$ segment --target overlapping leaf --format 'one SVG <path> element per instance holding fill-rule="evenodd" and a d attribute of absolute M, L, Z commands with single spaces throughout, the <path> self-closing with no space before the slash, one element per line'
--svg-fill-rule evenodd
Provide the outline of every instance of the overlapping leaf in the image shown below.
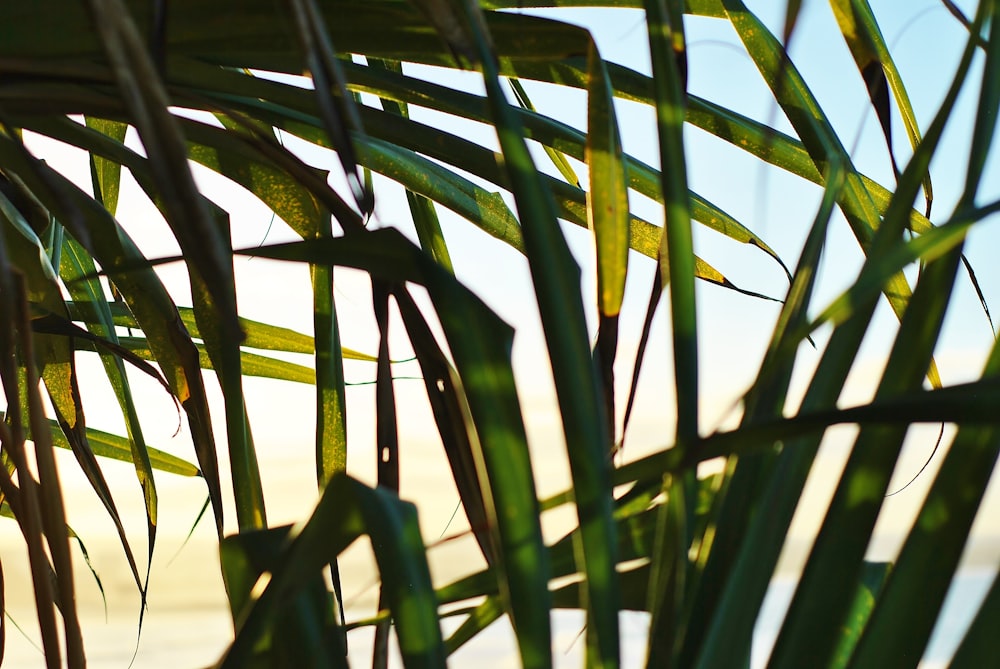
<path fill-rule="evenodd" d="M 911 206 L 922 184 L 930 201 L 928 164 L 944 123 L 935 121 L 922 141 L 902 82 L 866 0 L 831 2 L 891 151 L 891 108 L 894 101 L 915 151 L 893 192 L 858 172 L 781 42 L 738 0 L 539 0 L 535 1 L 223 0 L 214 3 L 93 0 L 84 6 L 41 0 L 12 7 L 0 30 L 1 166 L 7 204 L 0 268 L 4 384 L 10 418 L 0 431 L 8 464 L 0 474 L 0 491 L 26 532 L 48 664 L 59 663 L 54 601 L 68 596 L 59 499 L 37 398 L 18 389 L 32 386 L 32 364 L 13 367 L 15 345 L 34 350 L 61 427 L 52 441 L 133 462 L 143 488 L 152 550 L 157 511 L 152 467 L 205 477 L 221 533 L 222 495 L 201 369 L 215 369 L 223 386 L 240 536 L 225 540 L 223 558 L 239 635 L 223 663 L 344 665 L 341 624 L 320 575 L 345 545 L 363 532 L 372 536 L 388 607 L 372 621 L 395 624 L 407 666 L 443 666 L 444 656 L 505 612 L 511 616 L 525 667 L 551 665 L 550 607 L 576 605 L 588 611 L 587 665 L 616 666 L 618 610 L 635 607 L 653 614 L 649 665 L 738 667 L 749 656 L 752 628 L 825 427 L 847 421 L 863 427 L 774 655 L 774 664 L 882 665 L 901 653 L 916 659 L 926 642 L 994 465 L 997 392 L 992 357 L 982 380 L 952 388 L 922 389 L 939 325 L 968 230 L 1000 207 L 977 202 L 997 107 L 996 40 L 977 35 L 995 3 L 977 13 L 967 51 L 985 48 L 987 69 L 961 205 L 937 228 Z M 692 250 L 691 221 L 779 258 L 763 239 L 687 187 L 682 131 L 696 126 L 781 169 L 826 188 L 758 378 L 747 397 L 740 429 L 708 436 L 699 435 L 694 277 L 743 291 Z M 433 593 L 413 512 L 386 490 L 371 490 L 343 476 L 347 458 L 345 358 L 379 360 L 379 446 L 390 446 L 396 426 L 386 334 L 390 296 L 398 302 L 461 496 L 488 567 Z M 549 346 L 574 488 L 539 503 L 510 361 L 511 332 L 455 278 L 438 204 L 527 256 Z M 629 248 L 659 261 L 662 273 L 651 300 L 640 358 L 661 291 L 670 297 L 678 421 L 672 447 L 613 470 L 616 338 Z M 237 318 L 227 217 L 190 178 L 191 158 L 253 193 L 304 240 L 246 253 L 310 263 L 315 337 Z M 264 530 L 264 504 L 240 384 L 251 374 L 317 384 L 316 473 L 324 492 L 315 515 L 295 529 Z M 914 422 L 939 419 L 963 423 L 917 523 L 884 587 L 863 589 L 865 548 L 905 430 Z M 729 21 L 792 125 L 795 138 L 685 91 L 684 13 Z M 122 166 L 161 209 L 190 270 L 195 309 L 178 309 L 114 216 Z M 508 9 L 587 6 L 646 8 L 653 56 L 653 77 L 603 61 L 586 29 Z M 154 361 L 188 415 L 200 470 L 145 446 L 124 368 L 142 358 Z M 836 403 L 882 293 L 902 322 L 885 380 L 872 404 L 843 409 Z M 341 348 L 332 265 L 360 268 L 374 277 L 383 343 L 376 359 Z M 820 311 L 809 301 L 833 206 L 843 211 L 866 256 L 864 271 L 844 294 Z M 85 429 L 72 351 L 88 347 L 100 352 L 126 421 L 127 439 Z M 501 76 L 587 90 L 587 133 L 548 118 L 516 83 L 517 108 L 507 101 Z M 364 230 L 371 208 L 369 170 L 404 185 L 421 251 L 393 232 Z M 39 132 L 90 152 L 94 195 L 85 194 L 24 149 L 17 128 Z M 639 101 L 657 111 L 661 171 L 622 153 L 614 99 Z M 599 329 L 593 356 L 575 260 L 569 255 L 559 219 L 592 229 Z M 833 329 L 810 388 L 794 416 L 783 406 L 799 345 L 823 324 Z M 279 130 L 338 153 L 352 196 L 345 200 L 315 161 L 289 151 Z M 994 588 L 956 657 L 956 665 L 988 662 L 984 641 L 997 620 Z M 481 70 L 485 96 L 432 82 L 405 63 Z M 478 124 L 498 137 L 500 146 L 409 118 L 414 105 Z M 539 510 L 575 504 L 579 525 L 549 547 L 542 545 Z M 10 255 L 26 279 L 37 323 L 19 328 Z M 456 613 L 468 616 L 448 642 L 441 641 L 437 605 L 484 597 Z M 650 223 L 629 210 L 629 189 L 664 204 L 664 224 Z M 425 286 L 447 341 L 438 343 L 406 283 Z M 29 423 L 40 439 L 39 487 L 25 467 L 23 441 Z M 538 143 L 553 160 L 558 176 L 539 174 L 525 140 Z M 929 263 L 912 298 L 901 272 L 914 259 Z M 933 558 L 940 567 L 926 582 L 927 607 L 913 604 L 924 565 Z M 697 464 L 717 456 L 729 457 L 723 474 L 698 479 Z M 312 368 L 247 349 L 313 354 Z M 73 667 L 82 661 L 72 614 L 64 613 Z M 784 39 L 793 40 L 801 3 L 787 3 Z M 391 489 L 399 479 L 391 452 L 379 479 Z M 125 146 L 126 123 L 135 127 L 146 155 Z M 585 161 L 590 177 L 581 186 L 570 160 Z M 200 111 L 196 118 L 179 118 L 177 106 Z M 312 88 L 286 76 L 310 73 Z M 955 522 L 933 523 L 944 507 Z M 111 279 L 110 302 L 97 271 Z M 58 594 L 45 580 L 59 573 Z M 348 235 L 334 238 L 334 220 Z"/>

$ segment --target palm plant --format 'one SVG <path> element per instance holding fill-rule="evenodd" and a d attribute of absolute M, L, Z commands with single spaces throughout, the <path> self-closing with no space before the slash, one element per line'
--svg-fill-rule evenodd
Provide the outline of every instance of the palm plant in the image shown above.
<path fill-rule="evenodd" d="M 65 516 L 52 446 L 68 446 L 117 525 L 138 589 L 146 584 L 95 454 L 131 461 L 143 490 L 151 557 L 157 529 L 156 468 L 201 475 L 207 486 L 236 633 L 219 666 L 347 666 L 338 554 L 359 536 L 370 536 L 382 581 L 375 654 L 384 667 L 389 631 L 394 631 L 405 666 L 443 666 L 448 654 L 503 616 L 510 617 L 523 667 L 552 666 L 552 608 L 586 611 L 586 666 L 619 666 L 621 610 L 649 612 L 648 667 L 734 667 L 749 663 L 752 631 L 826 427 L 843 422 L 861 426 L 771 656 L 771 666 L 915 666 L 927 644 L 996 461 L 996 348 L 977 382 L 943 388 L 932 358 L 969 229 L 998 208 L 977 202 L 999 101 L 997 2 L 983 0 L 967 23 L 968 42 L 939 111 L 921 135 L 901 78 L 866 0 L 834 0 L 830 3 L 883 130 L 898 178 L 888 186 L 861 174 L 786 50 L 801 4 L 789 2 L 780 40 L 740 0 L 552 1 L 313 0 L 144 3 L 104 0 L 75 4 L 41 0 L 8 9 L 0 40 L 0 302 L 5 400 L 0 493 L 26 540 L 47 666 L 85 666 Z M 695 222 L 779 258 L 762 238 L 688 187 L 683 135 L 686 124 L 701 128 L 778 169 L 819 185 L 823 193 L 756 379 L 745 396 L 739 428 L 708 434 L 700 423 L 695 279 L 736 287 L 692 249 Z M 511 363 L 511 329 L 456 277 L 438 214 L 441 206 L 526 256 L 544 331 L 572 478 L 566 493 L 539 500 Z M 482 570 L 447 585 L 432 582 L 414 506 L 399 499 L 399 447 L 388 333 L 392 304 L 405 327 L 462 503 L 483 557 Z M 316 396 L 315 459 L 319 500 L 313 515 L 293 527 L 270 527 L 242 384 L 253 373 L 302 381 L 303 369 L 247 349 L 312 353 Z M 676 428 L 655 454 L 615 463 L 625 432 L 614 375 L 628 262 L 638 253 L 658 265 L 629 395 L 634 394 L 653 313 L 666 296 L 671 316 Z M 380 341 L 375 357 L 378 487 L 348 476 L 344 358 L 360 355 L 341 347 L 332 268 L 351 267 L 369 274 Z M 729 22 L 790 125 L 790 133 L 688 93 L 684 14 Z M 864 559 L 908 427 L 927 420 L 959 426 L 915 524 L 891 569 Z M 313 338 L 239 318 L 233 256 L 244 254 L 309 264 L 313 296 Z M 964 189 L 954 210 L 931 225 L 929 167 L 978 49 L 986 54 Z M 562 21 L 503 10 L 527 6 L 644 8 L 652 76 L 605 60 L 589 31 Z M 229 217 L 192 178 L 191 160 L 219 173 L 265 202 L 302 240 L 244 251 L 232 248 Z M 153 375 L 177 399 L 190 430 L 196 468 L 145 445 L 125 366 Z M 872 402 L 845 410 L 836 404 L 882 296 L 900 321 L 883 376 Z M 122 167 L 157 206 L 182 251 L 179 259 L 145 257 L 115 217 Z M 818 312 L 812 292 L 829 224 L 838 209 L 861 245 L 864 267 L 845 293 Z M 128 431 L 122 438 L 86 428 L 75 351 L 96 350 L 118 398 Z M 646 104 L 655 112 L 660 169 L 623 154 L 615 98 Z M 86 193 L 27 149 L 25 133 L 49 137 L 89 152 L 93 188 Z M 395 229 L 366 227 L 374 203 L 371 172 L 404 186 L 417 244 Z M 521 79 L 584 91 L 586 132 L 535 111 Z M 596 248 L 596 338 L 587 325 L 580 273 L 559 220 L 587 228 Z M 954 658 L 954 666 L 987 666 L 1000 592 L 993 586 Z M 411 105 L 482 124 L 495 133 L 498 149 L 409 117 Z M 338 186 L 282 144 L 290 136 L 336 151 L 345 180 Z M 813 334 L 822 356 L 799 406 L 788 401 L 793 365 Z M 190 277 L 192 308 L 177 307 L 155 271 L 157 262 L 182 260 Z M 483 95 L 412 73 L 412 64 L 478 71 Z M 226 445 L 216 444 L 201 369 L 214 369 L 224 396 Z M 219 451 L 230 460 L 238 532 L 225 537 Z M 546 545 L 540 515 L 568 505 L 577 513 L 574 530 Z M 654 223 L 630 209 L 630 191 L 663 204 Z M 902 120 L 912 151 L 899 156 L 891 141 L 892 107 Z M 540 170 L 528 144 L 543 147 L 554 169 Z M 446 639 L 440 624 L 443 614 L 465 616 Z M 723 470 L 708 474 L 698 464 L 724 457 Z M 904 268 L 923 264 L 912 293 Z M 145 153 L 124 141 L 133 127 Z M 927 208 L 912 209 L 922 188 Z"/>

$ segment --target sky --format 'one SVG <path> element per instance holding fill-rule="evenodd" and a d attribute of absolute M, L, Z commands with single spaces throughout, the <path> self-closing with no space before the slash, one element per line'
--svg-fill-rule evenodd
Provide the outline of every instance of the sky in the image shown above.
<path fill-rule="evenodd" d="M 542 496 L 560 491 L 567 483 L 561 432 L 527 266 L 522 257 L 446 211 L 441 219 L 459 277 L 516 328 L 514 361 Z M 793 268 L 822 192 L 774 169 L 689 125 L 685 137 L 690 187 L 757 233 Z M 731 424 L 739 416 L 736 403 L 753 378 L 778 311 L 778 306 L 700 282 L 698 288 L 703 433 Z M 888 186 L 893 179 L 885 147 L 856 70 L 826 2 L 806 1 L 793 40 L 792 59 L 844 139 L 859 170 Z M 311 507 L 313 402 L 312 387 L 249 380 L 247 400 L 258 444 L 272 524 L 303 519 Z M 966 33 L 937 0 L 905 2 L 871 1 L 905 82 L 922 129 L 927 127 L 949 82 Z M 687 19 L 691 92 L 787 131 L 791 131 L 733 31 L 723 21 Z M 434 432 L 418 380 L 397 382 L 401 412 L 403 496 L 417 500 L 427 541 L 465 528 L 461 519 L 450 521 L 458 495 L 435 478 L 443 465 L 439 445 L 423 436 Z M 236 266 L 241 315 L 309 332 L 312 326 L 306 269 L 240 258 Z M 661 305 L 648 355 L 626 458 L 668 445 L 673 431 L 673 398 L 667 317 Z M 973 378 L 994 338 L 967 279 L 962 276 L 937 356 L 946 384 Z M 779 298 L 788 287 L 782 270 L 762 252 L 702 229 L 695 232 L 696 252 L 742 287 Z M 648 73 L 648 57 L 641 13 L 635 11 L 575 10 L 549 13 L 591 27 L 604 57 Z M 934 221 L 945 219 L 961 186 L 978 87 L 968 85 L 932 169 L 936 199 Z M 197 180 L 232 213 L 234 246 L 244 247 L 294 238 L 262 205 L 206 170 L 195 169 Z M 205 496 L 201 483 L 161 475 L 161 558 L 166 562 L 176 554 Z M 344 270 L 337 275 L 338 308 L 345 346 L 374 353 L 378 343 L 365 276 Z M 853 281 L 864 257 L 840 215 L 833 223 L 816 299 L 816 313 Z M 651 260 L 633 254 L 624 311 L 618 393 L 624 399 L 653 272 Z M 152 382 L 133 376 L 137 392 L 144 399 L 143 424 L 149 444 L 193 459 L 185 429 L 176 438 L 177 416 L 169 399 Z M 349 388 L 349 469 L 374 483 L 373 391 L 369 385 Z M 155 212 L 134 187 L 125 186 L 118 216 L 149 257 L 172 255 L 178 249 Z M 883 304 L 844 402 L 862 402 L 870 396 L 891 340 L 894 318 Z M 814 492 L 796 524 L 795 537 L 806 538 L 816 523 L 816 510 L 832 489 L 852 428 L 838 428 L 824 448 L 824 475 L 809 483 Z M 619 100 L 617 107 L 626 152 L 656 165 L 655 121 L 649 109 Z M 975 229 L 966 248 L 990 306 L 1000 305 L 1000 277 L 991 253 L 998 245 L 996 226 L 988 220 Z M 524 82 L 537 109 L 584 130 L 585 96 Z M 62 470 L 74 495 L 69 521 L 80 531 L 109 534 L 110 525 L 67 459 Z M 413 237 L 401 190 L 377 179 L 376 226 L 398 226 Z M 884 535 L 896 536 L 930 484 L 934 463 L 908 492 L 888 501 Z M 93 382 L 87 392 L 88 425 L 121 432 L 110 391 Z M 911 479 L 932 449 L 936 428 L 916 429 L 893 486 Z M 89 184 L 85 157 L 34 139 L 31 146 L 82 184 Z M 583 269 L 582 289 L 589 306 L 595 293 L 587 232 L 567 225 L 567 238 Z M 106 469 L 122 507 L 142 508 L 131 466 L 110 463 Z M 193 564 L 211 557 L 212 528 L 205 521 L 178 559 Z M 406 71 L 481 92 L 476 75 L 455 75 L 416 66 Z M 168 265 L 160 271 L 180 304 L 191 304 L 182 268 Z M 748 2 L 775 31 L 780 31 L 784 3 Z M 1000 198 L 1000 166 L 994 157 L 984 183 L 983 203 Z M 432 551 L 432 566 L 444 573 L 463 553 L 447 544 Z M 796 379 L 800 391 L 820 353 L 803 349 Z M 660 224 L 661 210 L 633 195 L 633 207 L 646 219 Z M 97 553 L 108 575 L 115 573 L 116 546 L 102 544 Z M 372 381 L 373 366 L 347 364 L 348 381 Z M 136 514 L 125 520 L 138 547 L 144 545 L 144 520 Z M 304 157 L 328 168 L 335 166 L 329 153 L 316 151 Z M 901 158 L 909 154 L 897 115 L 895 146 Z M 496 140 L 480 128 L 469 128 L 470 136 L 493 147 Z M 414 118 L 435 122 L 436 115 L 412 108 Z M 404 357 L 406 342 L 394 338 L 394 355 Z M 110 594 L 127 598 L 127 583 Z M 548 170 L 546 157 L 538 151 L 538 165 Z M 98 374 L 96 360 L 80 362 Z M 827 332 L 816 334 L 821 351 Z M 969 80 L 978 78 L 981 57 Z M 362 583 L 358 597 L 372 591 Z M 164 569 L 166 581 L 178 572 Z M 417 373 L 415 365 L 399 373 Z"/>

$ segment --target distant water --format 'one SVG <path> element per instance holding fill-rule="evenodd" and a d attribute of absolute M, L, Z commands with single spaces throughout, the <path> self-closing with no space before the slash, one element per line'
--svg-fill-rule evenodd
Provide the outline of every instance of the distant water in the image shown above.
<path fill-rule="evenodd" d="M 997 569 L 979 568 L 966 568 L 959 572 L 945 600 L 942 611 L 921 664 L 920 669 L 937 669 L 945 666 L 958 645 L 993 581 Z M 780 578 L 772 583 L 762 609 L 761 616 L 755 629 L 753 654 L 751 664 L 753 669 L 765 666 L 769 653 L 777 638 L 783 618 L 793 596 L 796 580 L 791 578 Z"/>
<path fill-rule="evenodd" d="M 204 486 L 198 481 L 167 478 L 159 486 L 162 506 L 172 512 L 162 514 L 144 628 L 133 667 L 137 669 L 193 669 L 212 665 L 221 655 L 233 634 L 218 566 L 217 546 L 210 522 L 203 522 L 192 540 L 182 547 L 183 539 L 205 498 Z M 105 538 L 114 531 L 98 501 L 88 491 L 69 504 L 70 524 L 89 541 L 90 556 L 102 578 L 108 608 L 75 547 L 78 606 L 82 620 L 89 667 L 96 669 L 127 669 L 136 649 L 138 598 L 119 546 Z M 457 502 L 457 492 L 441 492 L 437 473 L 444 464 L 422 451 L 413 453 L 412 489 L 403 496 L 418 497 L 416 491 L 436 491 L 436 495 L 420 494 L 422 531 L 430 546 L 431 568 L 437 582 L 451 581 L 456 566 L 475 564 L 476 552 L 474 540 L 437 542 L 440 534 L 454 535 L 468 526 L 449 522 Z M 1000 538 L 993 534 L 981 537 L 952 588 L 921 668 L 932 669 L 945 666 L 991 583 L 1000 559 Z M 7 622 L 4 667 L 32 669 L 44 666 L 41 654 L 31 643 L 39 643 L 27 565 L 19 559 L 24 543 L 14 523 L 0 523 L 0 545 L 7 610 L 25 630 L 23 634 Z M 269 520 L 275 525 L 307 516 L 315 497 L 307 492 L 312 469 L 307 458 L 275 458 L 262 467 L 267 495 Z M 452 657 L 452 666 L 482 669 L 508 669 L 516 664 L 516 647 L 510 626 L 502 619 Z M 771 586 L 754 633 L 753 669 L 764 666 L 793 592 L 794 579 L 780 576 Z M 583 666 L 583 616 L 579 612 L 561 611 L 554 614 L 553 654 L 557 667 L 569 669 Z M 132 468 L 112 462 L 107 472 L 121 484 L 126 528 L 137 543 L 137 559 L 144 564 L 143 541 L 145 522 Z M 623 668 L 637 668 L 643 665 L 649 617 L 638 613 L 622 613 Z M 344 555 L 344 574 L 371 574 L 370 552 L 359 542 Z M 369 606 L 374 598 L 373 577 L 344 583 L 350 606 Z M 350 635 L 353 666 L 369 666 L 370 634 L 360 630 Z M 461 621 L 446 621 L 446 633 Z M 76 482 L 75 488 L 86 490 L 86 483 Z"/>
<path fill-rule="evenodd" d="M 151 609 L 134 666 L 138 669 L 183 669 L 209 666 L 218 659 L 232 633 L 229 616 L 222 602 L 212 605 L 206 599 L 206 591 L 200 589 L 192 593 L 173 592 L 168 606 Z M 946 601 L 944 612 L 921 665 L 921 669 L 935 669 L 945 666 L 995 576 L 995 569 L 974 568 L 961 571 Z M 88 666 L 97 669 L 124 669 L 129 666 L 135 646 L 136 622 L 134 617 L 116 612 L 105 622 L 91 610 L 85 621 L 85 640 L 88 653 Z M 475 666 L 479 669 L 506 669 L 515 665 L 513 632 L 505 621 L 500 621 L 453 656 L 451 664 L 456 667 Z M 771 587 L 755 632 L 752 667 L 765 667 L 767 655 L 777 636 L 781 620 L 793 594 L 794 579 L 779 579 Z M 569 669 L 583 666 L 583 614 L 572 611 L 559 611 L 554 614 L 554 659 L 557 667 Z M 621 615 L 623 648 L 622 667 L 637 668 L 642 666 L 648 629 L 648 615 L 626 612 Z M 6 657 L 2 666 L 26 669 L 43 666 L 41 654 L 15 629 L 8 624 Z M 366 666 L 372 636 L 363 631 L 351 635 L 352 655 L 357 666 Z M 193 603 L 191 607 L 178 606 L 186 597 Z M 26 628 L 34 621 L 20 620 Z M 449 623 L 447 631 L 457 625 Z"/>

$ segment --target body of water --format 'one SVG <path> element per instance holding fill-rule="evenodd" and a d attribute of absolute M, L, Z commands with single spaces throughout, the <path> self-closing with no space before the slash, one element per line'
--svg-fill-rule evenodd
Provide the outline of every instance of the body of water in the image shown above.
<path fill-rule="evenodd" d="M 191 577 L 190 567 L 208 556 L 191 555 L 176 561 L 160 575 L 152 593 L 137 653 L 137 621 L 135 609 L 121 606 L 123 598 L 133 603 L 131 583 L 106 583 L 109 609 L 105 620 L 103 606 L 95 606 L 92 596 L 82 597 L 81 608 L 89 667 L 96 669 L 125 669 L 131 665 L 140 669 L 171 669 L 208 667 L 218 659 L 233 634 L 221 581 L 200 569 L 198 578 Z M 920 668 L 931 669 L 945 667 L 997 572 L 993 569 L 967 568 L 959 573 Z M 21 632 L 8 622 L 4 667 L 31 669 L 44 666 L 34 619 L 25 574 L 7 574 L 8 609 L 25 631 Z M 450 663 L 455 667 L 475 666 L 479 669 L 507 669 L 517 666 L 514 635 L 506 620 L 500 620 L 452 656 Z M 793 578 L 779 578 L 771 586 L 755 631 L 752 668 L 764 667 L 796 585 Z M 554 635 L 553 652 L 556 666 L 567 669 L 583 666 L 583 613 L 576 611 L 558 611 L 553 614 Z M 621 614 L 622 667 L 636 669 L 643 666 L 648 628 L 648 615 L 626 611 Z M 353 664 L 365 667 L 370 661 L 371 634 L 363 629 L 350 634 Z M 459 620 L 446 621 L 446 633 L 458 625 Z"/>

